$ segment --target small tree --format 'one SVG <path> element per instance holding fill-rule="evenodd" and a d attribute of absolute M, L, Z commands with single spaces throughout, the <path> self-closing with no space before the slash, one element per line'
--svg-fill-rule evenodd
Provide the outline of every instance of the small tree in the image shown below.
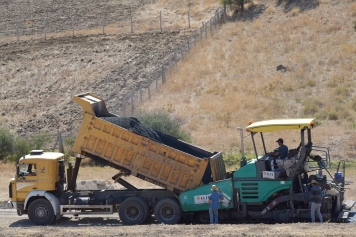
<path fill-rule="evenodd" d="M 12 154 L 13 146 L 13 137 L 9 130 L 6 128 L 2 128 L 1 126 L 0 131 L 0 160 L 4 160 L 7 157 Z"/>
<path fill-rule="evenodd" d="M 144 111 L 140 111 L 137 116 L 140 122 L 153 130 L 158 131 L 163 133 L 177 138 L 186 142 L 191 142 L 192 140 L 190 134 L 182 129 L 181 126 L 182 126 L 184 122 L 181 118 L 172 116 L 168 113 L 164 111 L 160 110 L 156 110 L 157 111 L 146 112 Z"/>
<path fill-rule="evenodd" d="M 354 27 L 353 27 L 356 32 L 356 21 L 354 21 Z"/>
<path fill-rule="evenodd" d="M 252 2 L 252 0 L 221 0 L 221 2 L 224 6 L 229 5 L 230 7 L 235 6 L 240 9 L 241 12 L 245 11 L 244 10 L 244 4 Z"/>

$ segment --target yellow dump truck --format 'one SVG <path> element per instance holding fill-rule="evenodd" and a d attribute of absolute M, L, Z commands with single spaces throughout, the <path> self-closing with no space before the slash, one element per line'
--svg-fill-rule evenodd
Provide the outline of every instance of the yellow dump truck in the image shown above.
<path fill-rule="evenodd" d="M 83 108 L 83 120 L 72 150 L 76 158 L 75 167 L 69 165 L 66 176 L 63 158 L 63 154 L 36 150 L 20 159 L 15 176 L 11 181 L 9 187 L 10 204 L 17 209 L 19 215 L 28 214 L 29 218 L 34 224 L 45 225 L 50 223 L 64 215 L 104 214 L 118 212 L 121 220 L 126 224 L 139 224 L 144 222 L 153 212 L 157 221 L 169 224 L 177 223 L 181 217 L 181 210 L 179 206 L 178 195 L 183 191 L 193 189 L 201 185 L 226 178 L 226 172 L 221 152 L 210 152 L 159 132 L 149 130 L 133 118 L 123 118 L 108 112 L 104 100 L 94 94 L 86 93 L 74 96 L 74 101 Z M 85 191 L 76 189 L 76 181 L 81 161 L 83 157 L 88 157 L 96 161 L 115 168 L 121 171 L 112 178 L 124 186 L 127 190 L 93 190 Z M 164 189 L 141 190 L 121 179 L 121 175 L 131 175 L 163 187 Z M 120 122 L 126 122 L 128 126 L 121 126 Z M 136 130 L 131 130 L 133 123 Z"/>
<path fill-rule="evenodd" d="M 145 180 L 165 188 L 176 193 L 197 187 L 202 183 L 207 183 L 225 178 L 226 172 L 221 152 L 212 153 L 164 134 L 159 135 L 160 138 L 164 137 L 161 142 L 155 141 L 151 139 L 130 131 L 107 121 L 110 118 L 115 121 L 117 116 L 108 112 L 102 98 L 89 93 L 74 96 L 74 101 L 83 108 L 83 120 L 75 142 L 73 148 L 74 153 L 90 157 L 95 160 L 114 167 L 122 171 L 122 174 L 128 174 Z"/>

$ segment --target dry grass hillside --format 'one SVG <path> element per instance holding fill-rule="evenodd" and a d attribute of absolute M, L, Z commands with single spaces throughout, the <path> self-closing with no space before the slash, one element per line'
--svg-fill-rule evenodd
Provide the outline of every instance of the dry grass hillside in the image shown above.
<path fill-rule="evenodd" d="M 356 18 L 356 0 L 334 1 L 330 0 L 308 1 L 271 1 L 255 1 L 247 7 L 245 14 L 223 24 L 213 39 L 202 44 L 191 53 L 189 59 L 181 63 L 160 94 L 143 105 L 144 109 L 152 110 L 160 108 L 186 119 L 185 129 L 191 132 L 196 144 L 214 150 L 222 150 L 226 152 L 235 152 L 239 150 L 239 142 L 237 126 L 247 127 L 249 121 L 255 121 L 276 118 L 317 117 L 317 125 L 314 131 L 314 144 L 330 146 L 334 158 L 352 159 L 355 155 L 356 124 L 355 120 L 356 112 L 356 33 L 353 28 L 353 22 Z M 282 136 L 289 147 L 296 147 L 299 143 L 299 133 L 277 133 L 267 137 L 269 148 L 272 149 L 276 146 L 275 139 Z M 285 72 L 276 71 L 276 67 L 281 64 L 287 68 Z M 247 149 L 251 152 L 251 144 L 247 144 Z"/>

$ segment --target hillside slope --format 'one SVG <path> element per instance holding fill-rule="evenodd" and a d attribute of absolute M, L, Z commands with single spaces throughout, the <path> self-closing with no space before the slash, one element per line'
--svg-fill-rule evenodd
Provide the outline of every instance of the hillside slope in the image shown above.
<path fill-rule="evenodd" d="M 250 5 L 244 15 L 224 24 L 214 38 L 191 53 L 189 59 L 182 63 L 158 96 L 144 104 L 143 108 L 150 110 L 161 108 L 185 118 L 186 122 L 185 128 L 190 131 L 197 145 L 215 150 L 222 150 L 226 152 L 235 152 L 239 150 L 239 142 L 238 133 L 235 128 L 239 126 L 245 127 L 251 121 L 279 118 L 316 117 L 318 122 L 314 132 L 314 143 L 331 147 L 333 157 L 347 159 L 355 156 L 356 122 L 356 98 L 355 84 L 356 76 L 356 33 L 353 29 L 353 22 L 356 17 L 356 1 L 343 1 L 321 0 L 315 1 L 257 1 Z M 267 136 L 267 142 L 271 150 L 276 147 L 275 139 L 284 136 L 287 146 L 294 149 L 299 143 L 299 133 L 278 133 Z M 287 68 L 285 72 L 276 71 L 276 67 L 282 64 Z M 251 144 L 247 143 L 247 149 L 251 152 Z"/>
<path fill-rule="evenodd" d="M 120 1 L 104 0 L 98 1 L 92 0 L 84 1 L 57 1 L 45 0 L 42 5 L 37 1 L 26 1 L 20 0 L 12 1 L 4 0 L 0 12 L 0 125 L 8 127 L 12 132 L 21 136 L 42 131 L 55 135 L 57 131 L 68 130 L 73 126 L 77 128 L 80 124 L 81 110 L 72 100 L 73 95 L 89 91 L 103 97 L 111 111 L 117 109 L 122 98 L 141 83 L 148 84 L 152 78 L 148 78 L 150 73 L 159 67 L 168 55 L 199 26 L 213 15 L 217 4 L 216 0 L 205 1 L 204 6 L 197 0 L 191 1 L 191 29 L 188 28 L 187 19 L 188 3 L 178 4 L 174 1 L 161 0 L 157 1 L 144 0 L 133 3 L 128 0 Z M 84 20 L 79 31 L 77 25 L 74 38 L 67 24 L 62 23 L 65 18 L 67 23 L 74 10 L 77 21 Z M 14 20 L 21 16 L 21 35 L 19 43 L 16 37 L 7 36 L 15 31 L 9 31 L 15 24 Z M 103 36 L 100 24 L 101 13 L 107 13 L 106 18 L 112 24 L 107 26 Z M 130 30 L 127 15 L 131 12 L 135 12 L 134 23 L 134 34 Z M 43 19 L 47 16 L 48 21 L 47 40 L 43 38 Z M 159 22 L 158 17 L 162 10 L 162 26 L 163 32 L 159 32 Z"/>

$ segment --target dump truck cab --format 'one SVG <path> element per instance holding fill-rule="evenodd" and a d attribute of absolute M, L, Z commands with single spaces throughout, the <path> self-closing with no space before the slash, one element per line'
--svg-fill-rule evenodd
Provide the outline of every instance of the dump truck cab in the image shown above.
<path fill-rule="evenodd" d="M 43 150 L 32 150 L 29 154 L 20 158 L 16 168 L 15 176 L 10 181 L 9 189 L 10 205 L 14 208 L 16 208 L 19 215 L 27 213 L 28 209 L 32 202 L 38 199 L 60 195 L 63 190 L 64 178 L 64 169 L 63 162 L 64 156 L 62 153 L 50 152 L 43 152 Z M 59 167 L 63 167 L 62 171 Z"/>

